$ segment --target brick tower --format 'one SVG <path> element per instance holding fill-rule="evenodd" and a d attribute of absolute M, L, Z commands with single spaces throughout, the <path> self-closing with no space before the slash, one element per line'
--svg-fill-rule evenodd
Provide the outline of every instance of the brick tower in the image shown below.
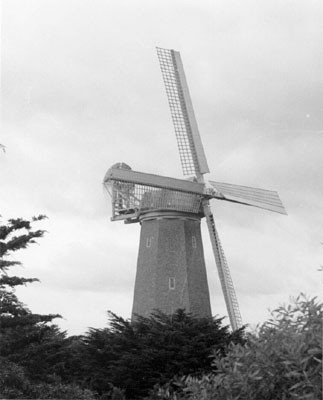
<path fill-rule="evenodd" d="M 209 294 L 200 225 L 201 217 L 195 214 L 164 210 L 164 211 L 149 212 L 140 216 L 141 230 L 133 304 L 132 319 L 137 315 L 148 316 L 157 309 L 170 315 L 180 307 L 197 316 L 211 316 L 211 311 Z"/>

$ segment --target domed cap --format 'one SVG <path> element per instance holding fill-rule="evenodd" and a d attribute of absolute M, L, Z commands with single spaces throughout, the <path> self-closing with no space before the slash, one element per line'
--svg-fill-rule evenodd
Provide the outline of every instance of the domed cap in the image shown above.
<path fill-rule="evenodd" d="M 104 182 L 108 181 L 110 176 L 111 176 L 111 172 L 116 169 L 120 169 L 131 170 L 131 167 L 125 163 L 124 162 L 120 162 L 113 165 L 113 166 L 109 168 L 105 175 L 104 180 Z"/>

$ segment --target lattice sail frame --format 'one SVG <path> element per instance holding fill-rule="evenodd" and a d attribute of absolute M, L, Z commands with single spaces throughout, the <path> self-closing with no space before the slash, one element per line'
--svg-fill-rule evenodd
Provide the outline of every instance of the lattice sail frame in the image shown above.
<path fill-rule="evenodd" d="M 242 327 L 242 320 L 239 307 L 237 298 L 232 280 L 230 271 L 219 236 L 216 227 L 213 214 L 212 214 L 209 203 L 205 201 L 203 208 L 207 223 L 211 242 L 215 259 L 221 286 L 225 301 L 226 306 L 232 329 L 234 330 L 238 329 Z"/>
<path fill-rule="evenodd" d="M 189 92 L 179 52 L 172 50 L 160 48 L 157 47 L 157 53 L 168 99 L 180 156 L 184 176 L 185 175 L 194 175 L 198 177 L 209 171 L 198 129 Z"/>
<path fill-rule="evenodd" d="M 279 196 L 277 192 L 269 190 L 238 185 L 219 182 L 209 181 L 210 185 L 215 188 L 216 192 L 220 194 L 224 200 L 231 201 L 238 203 L 252 206 L 283 214 L 287 214 L 285 209 Z"/>
<path fill-rule="evenodd" d="M 161 209 L 164 210 L 172 210 L 197 214 L 201 213 L 201 206 L 203 196 L 198 194 L 157 187 L 152 185 L 145 185 L 116 180 L 105 181 L 104 184 L 111 196 L 112 200 L 112 220 L 127 219 L 137 217 L 141 214 L 148 211 Z"/>

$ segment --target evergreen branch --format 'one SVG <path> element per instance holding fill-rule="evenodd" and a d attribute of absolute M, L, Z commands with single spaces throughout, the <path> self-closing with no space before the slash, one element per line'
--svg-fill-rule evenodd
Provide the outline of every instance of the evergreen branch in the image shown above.
<path fill-rule="evenodd" d="M 39 282 L 39 279 L 35 278 L 22 278 L 15 276 L 10 277 L 6 275 L 2 275 L 0 278 L 0 286 L 5 285 L 12 287 L 20 285 L 26 285 L 27 283 L 38 282 Z"/>
<path fill-rule="evenodd" d="M 17 261 L 12 261 L 0 259 L 0 271 L 4 272 L 11 266 L 17 265 L 21 265 L 21 262 Z"/>
<path fill-rule="evenodd" d="M 11 251 L 15 251 L 23 248 L 27 248 L 30 243 L 36 243 L 35 239 L 33 238 L 38 238 L 43 236 L 45 232 L 44 230 L 38 230 L 36 231 L 32 231 L 27 234 L 22 235 L 18 236 L 14 236 L 10 241 L 6 243 L 6 248 L 7 246 L 6 252 Z"/>

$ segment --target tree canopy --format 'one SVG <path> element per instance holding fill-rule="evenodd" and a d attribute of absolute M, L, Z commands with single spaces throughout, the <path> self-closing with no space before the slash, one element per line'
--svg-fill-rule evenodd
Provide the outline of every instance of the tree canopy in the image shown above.
<path fill-rule="evenodd" d="M 49 398 L 45 396 L 55 396 L 61 398 L 71 398 L 72 393 L 78 393 L 79 398 L 82 398 L 82 390 L 61 383 L 66 369 L 65 365 L 68 352 L 69 344 L 66 338 L 66 333 L 61 331 L 52 321 L 61 316 L 57 314 L 39 314 L 31 312 L 17 297 L 15 293 L 15 288 L 20 285 L 25 285 L 39 280 L 35 278 L 27 278 L 9 275 L 10 267 L 22 264 L 18 261 L 13 259 L 13 253 L 21 249 L 25 249 L 45 234 L 45 230 L 33 229 L 33 225 L 47 217 L 41 215 L 29 221 L 21 218 L 11 219 L 5 224 L 0 223 L 0 362 L 0 398 Z"/>
<path fill-rule="evenodd" d="M 95 390 L 102 394 L 109 389 L 109 384 L 124 389 L 127 397 L 132 398 L 141 397 L 148 394 L 155 384 L 166 382 L 176 375 L 180 376 L 190 374 L 196 376 L 211 370 L 211 360 L 209 356 L 214 349 L 224 355 L 230 342 L 243 343 L 243 329 L 230 334 L 228 326 L 222 326 L 222 318 L 198 318 L 179 309 L 171 316 L 158 311 L 149 317 L 139 317 L 133 323 L 110 312 L 110 327 L 102 329 L 90 329 L 84 338 L 85 352 L 87 362 L 85 374 L 91 385 L 91 389 Z"/>
<path fill-rule="evenodd" d="M 272 318 L 261 325 L 255 333 L 249 334 L 244 345 L 232 343 L 224 357 L 214 351 L 213 373 L 204 375 L 200 378 L 190 377 L 174 382 L 178 392 L 170 395 L 169 386 L 161 389 L 158 399 L 187 400 L 220 400 L 225 399 L 248 400 L 282 400 L 303 399 L 314 400 L 322 398 L 322 331 L 323 305 L 317 302 L 316 298 L 310 299 L 301 294 L 291 305 L 278 307 L 272 314 Z"/>

